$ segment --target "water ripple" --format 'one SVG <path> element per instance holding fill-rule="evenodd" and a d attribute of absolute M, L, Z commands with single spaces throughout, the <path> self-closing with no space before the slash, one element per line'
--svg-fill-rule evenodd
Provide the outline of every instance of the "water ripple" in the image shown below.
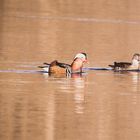
<path fill-rule="evenodd" d="M 36 19 L 51 20 L 65 20 L 70 21 L 85 22 L 91 22 L 95 23 L 93 22 L 100 23 L 106 23 L 119 24 L 123 24 L 121 23 L 126 24 L 140 24 L 140 21 L 138 20 L 134 20 L 118 19 L 103 19 L 105 18 L 101 19 L 96 18 L 80 17 L 74 17 L 58 16 L 53 16 L 55 17 L 51 16 L 52 17 L 48 16 L 43 16 L 29 15 L 30 16 L 24 15 L 16 15 L 12 16 L 8 15 L 4 15 L 2 16 L 16 18 Z"/>

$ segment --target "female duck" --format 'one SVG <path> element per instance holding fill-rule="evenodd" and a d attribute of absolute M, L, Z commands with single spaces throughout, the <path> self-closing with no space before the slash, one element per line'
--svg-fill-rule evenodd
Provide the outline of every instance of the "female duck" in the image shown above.
<path fill-rule="evenodd" d="M 113 68 L 113 70 L 119 71 L 124 70 L 130 71 L 128 70 L 132 71 L 130 70 L 139 70 L 140 64 L 140 54 L 136 53 L 135 53 L 132 58 L 132 59 L 131 63 L 127 62 L 114 62 L 114 65 L 108 65 Z"/>
<path fill-rule="evenodd" d="M 72 61 L 71 65 L 63 63 L 61 63 L 56 60 L 55 60 L 49 64 L 48 63 L 44 63 L 44 65 L 43 66 L 39 66 L 39 68 L 43 68 L 44 72 L 47 72 L 51 74 L 69 74 L 76 73 L 80 73 L 82 72 L 82 68 L 85 62 L 87 62 L 87 54 L 85 53 L 78 53 L 74 58 L 73 63 Z"/>

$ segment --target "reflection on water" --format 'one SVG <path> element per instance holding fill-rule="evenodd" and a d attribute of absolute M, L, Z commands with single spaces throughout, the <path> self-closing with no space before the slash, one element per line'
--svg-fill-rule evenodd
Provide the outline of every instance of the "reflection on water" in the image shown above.
<path fill-rule="evenodd" d="M 4 69 L 0 74 L 1 78 L 0 83 L 1 90 L 0 97 L 0 118 L 1 128 L 0 135 L 1 139 L 6 140 L 8 136 L 11 139 L 34 139 L 38 140 L 43 139 L 47 139 L 51 140 L 58 139 L 93 139 L 93 137 L 96 139 L 106 140 L 110 139 L 111 140 L 116 138 L 116 134 L 119 139 L 123 139 L 123 134 L 127 135 L 131 138 L 135 136 L 134 132 L 138 134 L 139 130 L 139 126 L 137 125 L 139 121 L 139 104 L 140 106 L 139 97 L 139 73 L 134 72 L 124 73 L 115 73 L 111 71 L 92 71 L 85 75 L 74 75 L 71 77 L 59 77 L 49 76 L 45 77 L 44 73 L 25 73 L 22 69 L 20 73 L 15 71 L 4 72 Z"/>
<path fill-rule="evenodd" d="M 73 74 L 68 76 L 64 75 L 50 75 L 47 73 L 43 73 L 43 76 L 46 78 L 47 82 L 49 77 L 57 78 L 59 79 L 55 79 L 55 82 L 60 83 L 58 84 L 62 84 L 58 86 L 58 89 L 62 92 L 66 93 L 70 93 L 74 94 L 75 108 L 75 112 L 78 113 L 84 113 L 84 105 L 83 107 L 84 102 L 84 98 L 85 90 L 84 92 L 85 86 L 85 79 L 86 73 L 80 74 Z"/>
<path fill-rule="evenodd" d="M 55 108 L 54 99 L 53 94 L 47 97 L 41 94 L 43 93 L 37 88 L 32 88 L 39 84 L 39 82 L 34 82 L 30 80 L 30 76 L 25 74 L 21 74 L 5 73 L 9 76 L 8 81 L 1 80 L 1 86 L 3 90 L 0 94 L 1 96 L 0 104 L 1 108 L 0 115 L 0 119 L 1 127 L 0 136 L 3 140 L 8 138 L 16 140 L 17 139 L 48 139 L 52 140 L 54 135 L 53 134 L 53 128 Z M 3 72 L 3 77 L 4 75 L 6 79 L 6 75 Z M 37 79 L 32 75 L 35 79 L 33 80 Z"/>
<path fill-rule="evenodd" d="M 67 92 L 74 94 L 73 97 L 74 95 L 75 108 L 76 109 L 74 109 L 76 113 L 84 113 L 84 98 L 85 94 L 84 96 L 85 92 L 84 90 L 85 88 L 85 79 L 82 78 L 84 77 L 78 77 L 78 75 L 75 76 L 77 77 L 74 77 L 71 81 L 71 79 L 66 82 L 64 79 L 63 83 L 64 82 L 62 85 L 62 87 L 59 87 L 61 91 L 66 93 Z"/>
<path fill-rule="evenodd" d="M 133 83 L 137 85 L 139 81 L 139 72 L 135 72 L 131 73 L 132 75 L 132 77 Z"/>
<path fill-rule="evenodd" d="M 133 88 L 132 86 L 134 94 L 132 100 L 133 105 L 134 104 L 137 104 L 137 97 L 138 95 L 136 94 L 139 94 L 140 88 L 139 86 L 140 82 L 140 73 L 138 72 L 133 72 L 132 74 L 131 72 L 132 78 Z"/>
<path fill-rule="evenodd" d="M 84 113 L 84 103 L 85 99 L 84 96 L 85 82 L 84 84 L 85 80 L 83 79 L 78 79 L 80 78 L 76 79 L 78 78 L 74 79 L 74 84 L 73 82 L 75 89 L 74 91 L 75 95 L 74 99 L 75 101 L 75 105 L 76 103 L 75 109 L 76 113 L 80 113 L 78 114 L 83 113 Z"/>

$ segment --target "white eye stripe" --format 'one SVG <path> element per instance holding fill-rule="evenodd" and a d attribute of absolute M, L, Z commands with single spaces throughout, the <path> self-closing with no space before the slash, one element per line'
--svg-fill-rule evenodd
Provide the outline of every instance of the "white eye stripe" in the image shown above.
<path fill-rule="evenodd" d="M 78 53 L 74 58 L 74 59 L 78 58 L 82 58 L 86 59 L 86 56 L 84 54 L 80 53 Z"/>

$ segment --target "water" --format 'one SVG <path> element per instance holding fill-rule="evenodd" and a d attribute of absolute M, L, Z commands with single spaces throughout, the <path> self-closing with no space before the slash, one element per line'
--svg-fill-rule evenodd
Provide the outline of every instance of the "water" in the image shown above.
<path fill-rule="evenodd" d="M 125 140 L 140 140 L 140 128 L 139 124 L 140 120 L 140 100 L 140 72 L 122 72 L 124 73 L 109 71 L 88 71 L 82 75 L 73 75 L 72 77 L 58 76 L 49 76 L 41 71 L 36 67 L 44 62 L 50 62 L 55 59 L 67 63 L 71 63 L 73 58 L 76 53 L 83 51 L 87 53 L 89 62 L 85 67 L 106 67 L 114 61 L 130 61 L 134 52 L 140 53 L 139 44 L 139 24 L 140 26 L 139 17 L 139 1 L 135 2 L 131 0 L 127 1 L 107 1 L 103 0 L 97 1 L 90 0 L 84 1 L 65 0 L 52 1 L 48 0 L 44 1 L 42 0 L 34 2 L 33 0 L 27 1 L 23 1 L 1 0 L 0 5 L 0 140 L 64 140 Z"/>

